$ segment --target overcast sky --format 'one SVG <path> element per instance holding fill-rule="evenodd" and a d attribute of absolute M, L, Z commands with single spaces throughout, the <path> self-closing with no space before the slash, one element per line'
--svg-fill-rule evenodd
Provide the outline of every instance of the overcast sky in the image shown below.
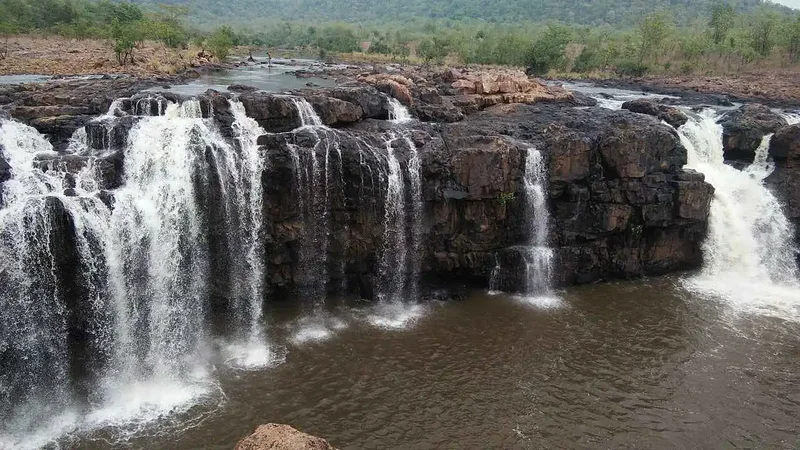
<path fill-rule="evenodd" d="M 800 9 L 800 0 L 772 0 L 773 2 L 788 6 L 796 9 Z"/>

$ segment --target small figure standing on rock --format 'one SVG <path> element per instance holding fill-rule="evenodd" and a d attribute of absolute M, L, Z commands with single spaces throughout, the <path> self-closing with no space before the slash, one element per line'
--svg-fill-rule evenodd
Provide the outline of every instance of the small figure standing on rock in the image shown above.
<path fill-rule="evenodd" d="M 249 53 L 248 62 L 254 63 L 256 62 L 252 54 L 252 50 L 250 50 Z"/>

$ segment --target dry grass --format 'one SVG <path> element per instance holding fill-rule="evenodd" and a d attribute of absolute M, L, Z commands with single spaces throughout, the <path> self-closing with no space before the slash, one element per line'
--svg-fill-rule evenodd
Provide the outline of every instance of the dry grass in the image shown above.
<path fill-rule="evenodd" d="M 54 75 L 76 75 L 118 73 L 125 73 L 139 76 L 154 75 L 171 75 L 180 72 L 197 63 L 196 55 L 199 49 L 179 50 L 165 48 L 162 44 L 155 42 L 146 42 L 134 51 L 134 64 L 122 66 L 117 62 L 110 43 L 106 40 L 96 39 L 77 40 L 54 36 L 25 36 L 12 36 L 9 41 L 10 55 L 5 59 L 0 61 L 0 75 L 29 74 Z"/>

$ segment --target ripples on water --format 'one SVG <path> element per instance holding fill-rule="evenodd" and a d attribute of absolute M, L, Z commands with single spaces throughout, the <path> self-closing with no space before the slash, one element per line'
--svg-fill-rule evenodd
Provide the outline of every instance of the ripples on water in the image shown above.
<path fill-rule="evenodd" d="M 677 279 L 661 279 L 571 288 L 560 292 L 563 308 L 532 307 L 528 302 L 502 294 L 473 293 L 466 300 L 432 304 L 402 331 L 369 320 L 378 314 L 373 307 L 334 310 L 324 324 L 345 323 L 331 337 L 310 344 L 290 342 L 304 322 L 291 312 L 280 313 L 284 335 L 274 337 L 291 343 L 284 365 L 258 371 L 223 371 L 217 374 L 225 404 L 198 407 L 175 418 L 203 415 L 203 419 L 186 427 L 163 431 L 158 436 L 134 435 L 126 443 L 132 447 L 183 449 L 204 448 L 227 449 L 262 422 L 283 422 L 324 437 L 341 449 L 520 448 L 795 448 L 800 407 L 800 365 L 797 323 L 759 315 L 730 321 L 727 306 L 688 293 Z M 79 443 L 81 448 L 103 448 L 103 432 Z"/>

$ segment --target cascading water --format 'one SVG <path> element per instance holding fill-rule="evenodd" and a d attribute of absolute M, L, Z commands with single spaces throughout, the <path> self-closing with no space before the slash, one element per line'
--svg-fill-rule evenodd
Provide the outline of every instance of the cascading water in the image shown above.
<path fill-rule="evenodd" d="M 389 113 L 389 119 L 396 123 L 405 123 L 414 120 L 410 113 L 408 109 L 404 106 L 396 99 L 392 97 L 388 97 Z"/>
<path fill-rule="evenodd" d="M 549 220 L 546 191 L 547 179 L 547 172 L 541 152 L 534 148 L 529 148 L 526 155 L 524 180 L 525 201 L 529 243 L 523 253 L 526 267 L 526 284 L 525 291 L 526 297 L 537 299 L 537 303 L 544 305 L 550 305 L 558 302 L 558 299 L 552 296 L 551 283 L 553 256 L 553 250 L 548 246 Z"/>
<path fill-rule="evenodd" d="M 773 170 L 767 159 L 768 137 L 762 142 L 753 164 L 742 171 L 723 163 L 722 128 L 717 122 L 718 116 L 711 110 L 705 110 L 679 129 L 681 140 L 688 151 L 688 167 L 705 174 L 706 180 L 716 188 L 710 211 L 708 236 L 703 244 L 704 265 L 700 274 L 686 282 L 689 287 L 725 300 L 735 309 L 800 319 L 800 286 L 795 258 L 796 250 L 791 226 L 776 198 L 764 185 L 763 181 Z"/>
<path fill-rule="evenodd" d="M 124 151 L 124 178 L 110 200 L 100 192 L 90 156 L 80 173 L 68 173 L 58 160 L 49 142 L 34 129 L 11 121 L 0 122 L 0 148 L 11 169 L 11 179 L 3 182 L 0 216 L 0 355 L 0 448 L 39 446 L 66 432 L 119 424 L 145 424 L 168 413 L 177 413 L 212 392 L 214 384 L 209 372 L 210 320 L 211 220 L 224 221 L 224 253 L 213 254 L 225 260 L 230 291 L 227 300 L 236 333 L 227 349 L 229 362 L 236 366 L 259 367 L 278 361 L 269 350 L 262 326 L 264 288 L 261 176 L 264 168 L 255 139 L 264 131 L 244 114 L 243 105 L 232 101 L 234 142 L 223 139 L 210 119 L 202 119 L 199 101 L 167 105 L 161 116 L 142 117 L 130 131 Z"/>
<path fill-rule="evenodd" d="M 386 193 L 384 203 L 384 228 L 382 252 L 379 264 L 379 303 L 376 314 L 371 320 L 376 325 L 389 328 L 401 328 L 418 317 L 424 312 L 419 302 L 418 283 L 420 264 L 418 253 L 421 242 L 422 219 L 421 162 L 416 146 L 403 129 L 398 132 L 390 131 L 385 139 L 386 183 Z M 395 145 L 399 143 L 403 143 L 408 152 L 407 170 L 408 192 L 405 187 L 406 183 L 401 164 L 397 157 Z M 397 108 L 405 109 L 398 102 Z"/>

